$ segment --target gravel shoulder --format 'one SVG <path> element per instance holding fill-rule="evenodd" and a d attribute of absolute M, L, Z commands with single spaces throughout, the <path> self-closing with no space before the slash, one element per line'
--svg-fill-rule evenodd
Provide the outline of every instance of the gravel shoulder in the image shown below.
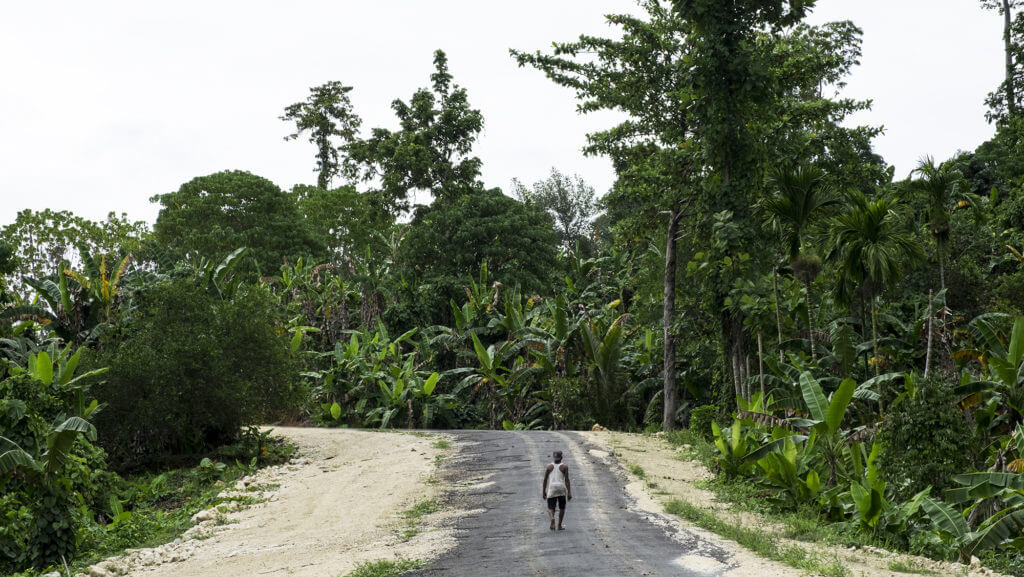
<path fill-rule="evenodd" d="M 386 559 L 430 560 L 455 544 L 445 511 L 432 512 L 412 522 L 400 513 L 440 495 L 440 487 L 432 480 L 441 451 L 432 445 L 441 436 L 334 429 L 277 427 L 273 433 L 286 437 L 298 447 L 297 457 L 289 464 L 261 470 L 223 493 L 256 498 L 263 502 L 226 507 L 229 512 L 211 511 L 198 514 L 198 523 L 182 539 L 155 549 L 132 551 L 126 556 L 100 565 L 110 573 L 154 577 L 237 577 L 285 575 L 299 577 L 343 576 L 362 563 Z"/>

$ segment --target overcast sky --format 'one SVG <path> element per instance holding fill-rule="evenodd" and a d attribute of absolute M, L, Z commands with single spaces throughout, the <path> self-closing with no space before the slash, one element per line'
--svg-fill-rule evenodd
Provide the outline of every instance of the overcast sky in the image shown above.
<path fill-rule="evenodd" d="M 482 110 L 487 126 L 474 152 L 482 159 L 484 183 L 507 190 L 513 176 L 529 184 L 546 176 L 552 167 L 582 176 L 602 194 L 614 179 L 608 160 L 582 157 L 585 133 L 608 126 L 611 116 L 577 116 L 572 92 L 554 85 L 534 69 L 518 68 L 508 55 L 508 48 L 534 50 L 587 33 L 608 34 L 602 14 L 635 10 L 635 2 L 600 0 L 494 2 L 474 0 L 293 1 L 125 2 L 7 2 L 0 23 L 0 225 L 10 223 L 20 209 L 66 209 L 95 220 L 112 211 L 153 222 L 158 210 L 149 197 L 174 190 L 193 177 L 229 169 L 246 170 L 267 177 L 286 190 L 296 183 L 315 183 L 314 150 L 305 140 L 284 142 L 289 126 L 278 119 L 285 105 L 305 99 L 309 88 L 334 79 L 355 87 L 351 97 L 365 127 L 396 126 L 389 103 L 429 84 L 433 49 L 445 49 L 456 82 L 467 88 L 471 104 Z M 864 30 L 864 57 L 849 81 L 846 95 L 874 100 L 874 110 L 857 116 L 856 122 L 886 126 L 875 147 L 904 176 L 924 153 L 943 160 L 959 149 L 972 149 L 993 133 L 984 120 L 983 98 L 1002 79 L 1001 22 L 996 13 L 983 11 L 976 0 L 820 0 L 811 22 L 851 19 Z"/>

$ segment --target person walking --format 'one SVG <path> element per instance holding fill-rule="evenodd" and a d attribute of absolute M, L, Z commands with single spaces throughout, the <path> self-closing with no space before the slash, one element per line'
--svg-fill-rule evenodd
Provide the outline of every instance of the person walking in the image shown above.
<path fill-rule="evenodd" d="M 559 512 L 558 517 L 557 530 L 564 530 L 563 522 L 567 500 L 572 501 L 572 495 L 567 464 L 562 462 L 563 456 L 561 451 L 555 451 L 552 453 L 553 463 L 547 465 L 542 486 L 542 497 L 546 499 L 550 520 L 550 530 L 556 530 L 555 511 L 557 505 Z"/>

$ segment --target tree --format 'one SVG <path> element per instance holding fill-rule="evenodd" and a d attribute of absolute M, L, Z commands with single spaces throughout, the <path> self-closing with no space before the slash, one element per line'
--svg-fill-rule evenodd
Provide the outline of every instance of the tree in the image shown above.
<path fill-rule="evenodd" d="M 658 0 L 643 0 L 639 3 L 646 13 L 646 19 L 624 14 L 608 15 L 609 23 L 624 29 L 621 40 L 582 35 L 577 42 L 556 44 L 553 55 L 512 50 L 511 54 L 521 66 L 530 65 L 542 71 L 554 82 L 574 90 L 581 111 L 617 110 L 628 114 L 627 120 L 609 129 L 588 135 L 587 154 L 606 154 L 611 157 L 619 177 L 605 204 L 628 204 L 630 208 L 620 212 L 630 216 L 627 225 L 639 230 L 648 229 L 657 221 L 667 222 L 662 321 L 664 336 L 663 396 L 664 400 L 663 428 L 670 431 L 676 427 L 675 309 L 677 268 L 676 249 L 679 226 L 686 206 L 693 201 L 695 191 L 688 177 L 697 170 L 688 144 L 693 135 L 686 111 L 693 94 L 688 78 L 690 71 L 686 54 L 687 27 L 677 14 Z"/>
<path fill-rule="evenodd" d="M 1013 10 L 1019 6 L 1018 0 L 981 0 L 982 8 L 998 11 L 1003 18 L 1004 63 L 1005 72 L 1004 79 L 999 88 L 988 95 L 986 102 L 990 109 L 986 116 L 990 122 L 994 121 L 1000 124 L 1005 124 L 1007 120 L 1016 116 L 1020 106 L 1020 96 L 1018 88 L 1024 74 L 1018 67 L 1024 55 L 1024 20 L 1020 19 L 1020 14 L 1014 15 Z"/>
<path fill-rule="evenodd" d="M 12 284 L 14 289 L 23 289 L 23 279 L 56 276 L 63 261 L 74 262 L 82 252 L 96 254 L 102 253 L 123 254 L 137 251 L 151 235 L 148 224 L 143 221 L 130 221 L 126 214 L 109 213 L 106 220 L 95 222 L 78 216 L 68 211 L 55 211 L 47 209 L 38 212 L 27 209 L 19 212 L 14 222 L 3 227 L 0 231 L 0 239 L 14 247 L 18 264 Z"/>
<path fill-rule="evenodd" d="M 811 284 L 821 270 L 821 261 L 819 256 L 805 244 L 812 228 L 828 208 L 839 204 L 835 190 L 827 181 L 825 173 L 814 166 L 777 170 L 769 175 L 768 185 L 775 193 L 763 201 L 762 205 L 769 218 L 769 225 L 779 234 L 794 273 L 805 285 L 807 297 L 808 328 L 812 359 L 816 360 Z"/>
<path fill-rule="evenodd" d="M 151 201 L 160 203 L 162 207 L 154 227 L 155 240 L 174 257 L 180 259 L 188 257 L 220 260 L 225 255 L 241 247 L 247 247 L 255 267 L 248 270 L 249 276 L 276 272 L 285 261 L 293 262 L 300 257 L 324 258 L 324 247 L 314 237 L 300 215 L 294 199 L 268 180 L 244 171 L 226 171 L 196 178 L 184 184 L 175 192 L 154 196 Z"/>
<path fill-rule="evenodd" d="M 513 178 L 513 194 L 520 201 L 529 204 L 535 204 L 552 215 L 555 220 L 560 237 L 560 245 L 563 250 L 571 250 L 578 243 L 587 239 L 596 210 L 596 204 L 594 198 L 594 190 L 579 175 L 567 176 L 552 167 L 550 176 L 546 179 L 535 183 L 530 190 Z"/>
<path fill-rule="evenodd" d="M 936 248 L 936 259 L 938 263 L 940 276 L 940 289 L 945 290 L 945 260 L 948 255 L 951 231 L 950 226 L 950 215 L 958 206 L 960 201 L 971 204 L 967 193 L 968 183 L 959 169 L 949 162 L 936 166 L 933 157 L 927 156 L 920 160 L 914 171 L 920 178 L 911 182 L 911 188 L 925 198 L 928 207 L 927 221 L 929 231 L 935 242 Z"/>
<path fill-rule="evenodd" d="M 434 54 L 435 72 L 431 75 L 432 87 L 417 90 L 408 103 L 396 98 L 392 105 L 400 123 L 400 130 L 394 131 L 375 127 L 368 139 L 354 141 L 347 148 L 347 168 L 350 175 L 366 179 L 379 178 L 384 204 L 394 212 L 408 208 L 408 196 L 413 190 L 429 191 L 434 198 L 447 202 L 482 188 L 479 181 L 481 160 L 471 155 L 472 147 L 483 128 L 483 117 L 480 111 L 470 107 L 466 90 L 453 82 L 445 53 L 438 49 Z"/>
<path fill-rule="evenodd" d="M 922 257 L 922 249 L 908 230 L 896 211 L 894 203 L 884 198 L 870 200 L 858 191 L 851 191 L 848 197 L 849 209 L 835 218 L 831 227 L 831 256 L 838 264 L 840 277 L 836 284 L 837 298 L 842 302 L 851 303 L 855 290 L 862 290 L 870 304 L 873 348 L 876 377 L 879 373 L 876 301 L 879 294 L 900 279 L 906 262 Z"/>
<path fill-rule="evenodd" d="M 372 192 L 360 193 L 352 186 L 344 186 L 328 190 L 312 186 L 296 185 L 290 193 L 297 205 L 299 213 L 319 245 L 323 244 L 333 259 L 359 256 L 371 245 L 377 248 L 383 243 L 394 224 L 394 217 L 380 206 L 379 195 Z"/>
<path fill-rule="evenodd" d="M 492 278 L 507 287 L 519 286 L 523 293 L 545 292 L 550 285 L 550 273 L 555 269 L 557 239 L 550 216 L 536 207 L 524 204 L 505 195 L 495 188 L 459 197 L 447 203 L 438 201 L 417 211 L 399 248 L 398 258 L 407 283 L 419 278 L 419 286 L 430 285 L 429 303 L 423 307 L 427 314 L 447 313 L 449 300 L 461 298 L 466 277 L 475 273 L 484 261 Z M 434 322 L 449 320 L 435 317 Z"/>
<path fill-rule="evenodd" d="M 281 120 L 295 123 L 296 131 L 284 138 L 292 141 L 305 132 L 309 132 L 309 141 L 317 147 L 317 155 L 318 187 L 325 190 L 329 188 L 331 181 L 340 171 L 338 147 L 335 142 L 340 139 L 343 147 L 357 138 L 361 120 L 355 113 L 347 94 L 353 89 L 337 81 L 331 81 L 323 85 L 311 88 L 306 101 L 287 106 Z"/>
<path fill-rule="evenodd" d="M 675 253 L 680 227 L 689 227 L 698 239 L 710 238 L 715 215 L 730 213 L 740 232 L 722 252 L 721 258 L 737 259 L 740 254 L 761 246 L 757 224 L 750 220 L 752 202 L 763 186 L 762 169 L 775 141 L 785 135 L 787 142 L 812 141 L 814 146 L 786 150 L 819 151 L 824 157 L 842 137 L 847 140 L 836 150 L 861 152 L 868 131 L 859 131 L 856 138 L 836 126 L 847 113 L 865 104 L 822 97 L 822 86 L 834 83 L 852 67 L 859 53 L 858 32 L 853 25 L 804 30 L 787 36 L 785 30 L 798 23 L 814 2 L 771 0 L 743 0 L 724 7 L 715 0 L 674 1 L 641 0 L 645 18 L 621 14 L 609 15 L 609 23 L 623 29 L 621 40 L 582 35 L 576 42 L 555 45 L 553 55 L 512 50 L 518 64 L 540 68 L 552 81 L 575 90 L 581 113 L 613 109 L 626 113 L 629 119 L 609 129 L 589 135 L 586 153 L 610 155 L 620 178 L 605 200 L 610 212 L 625 214 L 635 230 L 650 231 L 657 219 L 667 223 L 663 304 L 665 339 L 665 428 L 673 427 L 674 370 L 669 370 L 675 341 L 669 328 L 674 322 Z M 723 307 L 735 280 L 718 274 L 709 280 L 711 297 L 704 305 L 719 319 L 723 355 L 734 368 L 744 355 L 743 319 Z M 826 138 L 811 139 L 809 128 Z M 740 378 L 731 368 L 725 374 Z"/>

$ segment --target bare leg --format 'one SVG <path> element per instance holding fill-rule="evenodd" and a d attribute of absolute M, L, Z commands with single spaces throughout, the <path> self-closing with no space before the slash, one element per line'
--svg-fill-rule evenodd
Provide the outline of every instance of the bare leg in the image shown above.
<path fill-rule="evenodd" d="M 555 522 L 554 513 L 555 513 L 554 509 L 548 509 L 550 521 L 550 528 L 551 530 L 555 530 Z"/>
<path fill-rule="evenodd" d="M 558 530 L 564 530 L 564 528 L 562 524 L 564 518 L 565 510 L 560 508 L 559 511 L 558 526 Z"/>

